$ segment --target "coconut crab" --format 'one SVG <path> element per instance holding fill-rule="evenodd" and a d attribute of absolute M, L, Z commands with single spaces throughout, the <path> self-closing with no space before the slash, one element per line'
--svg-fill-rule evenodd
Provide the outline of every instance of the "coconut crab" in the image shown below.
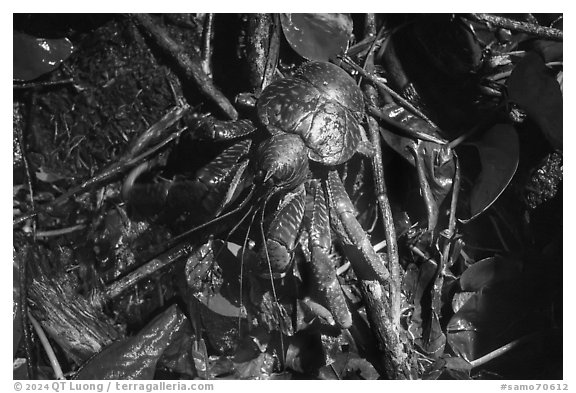
<path fill-rule="evenodd" d="M 357 152 L 366 155 L 374 154 L 361 125 L 364 114 L 364 103 L 362 94 L 355 82 L 346 72 L 334 64 L 321 62 L 309 62 L 300 67 L 293 76 L 275 81 L 263 90 L 256 104 L 259 127 L 246 120 L 234 121 L 221 121 L 211 118 L 202 119 L 195 127 L 197 131 L 216 140 L 233 140 L 248 136 L 226 149 L 210 163 L 198 171 L 192 180 L 167 183 L 160 193 L 165 203 L 186 206 L 189 213 L 199 208 L 198 201 L 215 219 L 238 212 L 250 205 L 240 222 L 261 211 L 261 242 L 259 254 L 263 265 L 262 271 L 272 278 L 279 277 L 290 268 L 303 221 L 307 222 L 308 246 L 312 277 L 324 304 L 333 315 L 335 324 L 345 329 L 352 325 L 352 318 L 336 275 L 336 268 L 330 257 L 332 228 L 346 252 L 358 277 L 375 277 L 383 283 L 388 280 L 389 274 L 384 262 L 371 245 L 369 237 L 355 218 L 355 209 L 347 194 L 336 170 L 337 166 L 346 162 Z M 137 177 L 151 167 L 148 163 L 132 171 L 125 183 L 124 196 L 129 201 L 135 196 L 134 183 Z M 273 200 L 277 201 L 266 231 L 262 225 L 267 205 Z M 307 191 L 313 202 L 311 212 L 304 221 Z M 181 195 L 192 196 L 202 194 L 199 200 L 178 201 Z M 237 208 L 222 213 L 240 199 Z M 243 188 L 249 189 L 248 194 L 240 197 Z"/>

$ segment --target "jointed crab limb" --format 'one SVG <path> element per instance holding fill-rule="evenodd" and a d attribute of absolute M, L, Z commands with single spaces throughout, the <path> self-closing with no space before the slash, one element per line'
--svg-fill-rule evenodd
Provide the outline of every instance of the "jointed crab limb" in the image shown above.
<path fill-rule="evenodd" d="M 348 328 L 352 326 L 352 317 L 348 309 L 345 298 L 337 278 L 336 269 L 332 260 L 329 255 L 331 243 L 329 220 L 329 215 L 325 197 L 323 191 L 318 183 L 312 183 L 314 190 L 314 206 L 310 226 L 310 238 L 309 245 L 311 256 L 311 272 L 318 289 L 326 305 L 333 315 L 335 321 L 341 328 Z"/>
<path fill-rule="evenodd" d="M 292 259 L 292 253 L 296 245 L 299 235 L 299 230 L 305 210 L 305 193 L 304 186 L 302 185 L 295 190 L 285 195 L 277 208 L 273 218 L 268 227 L 266 233 L 266 238 L 262 240 L 262 246 L 260 250 L 260 261 L 266 261 L 266 251 L 269 258 L 270 268 L 274 277 L 279 275 L 282 276 L 291 265 Z M 264 267 L 268 270 L 268 265 Z"/>
<path fill-rule="evenodd" d="M 356 213 L 353 205 L 349 198 L 337 172 L 333 170 L 328 173 L 328 178 L 326 182 L 326 190 L 330 206 L 332 212 L 331 216 L 333 227 L 342 243 L 347 254 L 351 255 L 349 258 L 356 273 L 360 279 L 376 279 L 382 283 L 387 283 L 390 277 L 390 274 L 381 257 L 377 254 L 372 245 L 368 236 L 356 219 Z"/>
<path fill-rule="evenodd" d="M 209 116 L 200 120 L 190 117 L 185 117 L 184 121 L 188 124 L 190 128 L 195 130 L 195 136 L 201 139 L 216 141 L 224 141 L 237 138 L 248 135 L 255 131 L 256 127 L 248 120 L 244 119 L 243 120 L 231 121 L 219 120 Z"/>
<path fill-rule="evenodd" d="M 148 211 L 155 214 L 159 213 L 163 218 L 173 220 L 180 217 L 185 218 L 200 205 L 202 208 L 193 221 L 199 221 L 213 218 L 221 213 L 237 196 L 241 190 L 239 186 L 244 178 L 246 169 L 248 165 L 247 155 L 251 147 L 251 140 L 245 139 L 233 145 L 221 153 L 210 163 L 196 172 L 193 178 L 187 179 L 181 179 L 152 184 L 136 184 L 136 180 L 142 173 L 146 172 L 159 165 L 154 161 L 146 163 L 134 169 L 126 179 L 123 186 L 123 197 L 134 211 Z M 150 199 L 150 195 L 158 197 Z"/>

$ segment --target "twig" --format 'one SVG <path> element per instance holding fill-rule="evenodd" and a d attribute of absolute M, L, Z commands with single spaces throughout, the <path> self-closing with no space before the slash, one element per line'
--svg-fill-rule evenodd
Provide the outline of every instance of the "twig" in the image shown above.
<path fill-rule="evenodd" d="M 385 294 L 380 283 L 376 280 L 360 280 L 360 287 L 362 296 L 366 304 L 367 315 L 374 333 L 377 339 L 379 350 L 384 353 L 384 365 L 388 379 L 401 380 L 412 379 L 411 367 L 408 363 L 409 359 L 399 338 L 398 330 L 401 326 L 394 326 L 391 322 L 391 317 L 387 311 L 388 307 L 384 307 L 387 303 Z"/>
<path fill-rule="evenodd" d="M 19 269 L 20 305 L 19 304 L 22 322 L 25 356 L 26 354 L 28 378 L 35 379 L 35 370 L 32 363 L 32 339 L 28 319 L 28 266 L 28 253 L 31 251 L 27 248 L 24 257 L 20 262 L 18 267 Z M 24 164 L 31 201 L 32 210 L 35 208 L 34 196 L 29 165 L 26 152 L 22 127 L 17 126 L 17 135 L 23 162 Z M 31 95 L 30 111 L 35 108 L 34 101 L 34 95 Z M 32 225 L 32 233 L 35 237 L 36 227 L 35 220 Z M 32 121 L 28 121 L 27 128 L 28 130 L 31 126 Z"/>
<path fill-rule="evenodd" d="M 372 105 L 368 104 L 367 109 L 369 114 L 398 129 L 405 133 L 409 137 L 443 145 L 447 143 L 447 141 L 441 138 L 436 137 L 417 130 L 412 129 L 401 123 L 392 119 L 384 114 L 381 110 Z"/>
<path fill-rule="evenodd" d="M 432 306 L 435 311 L 439 311 L 441 306 L 441 299 L 443 283 L 444 283 L 445 271 L 447 268 L 450 256 L 450 249 L 452 245 L 457 223 L 456 214 L 459 192 L 461 180 L 459 162 L 457 157 L 454 152 L 453 155 L 455 162 L 455 171 L 452 188 L 452 194 L 448 229 L 445 233 L 445 241 L 442 253 L 440 259 L 440 265 L 437 270 L 437 275 L 434 284 L 432 296 Z"/>
<path fill-rule="evenodd" d="M 372 160 L 378 204 L 380 208 L 380 212 L 383 220 L 387 245 L 387 251 L 389 268 L 391 276 L 390 285 L 389 303 L 391 308 L 391 322 L 396 326 L 400 326 L 401 302 L 400 293 L 401 277 L 401 273 L 395 227 L 390 204 L 387 193 L 382 156 L 381 144 L 378 124 L 374 118 L 369 116 L 368 119 L 368 126 L 371 141 L 375 149 L 375 153 Z M 365 85 L 365 91 L 371 105 L 376 105 L 376 92 L 373 86 Z"/>
<path fill-rule="evenodd" d="M 178 138 L 185 129 L 182 129 L 169 135 L 163 140 L 145 152 L 135 157 L 127 159 L 125 157 L 105 169 L 100 173 L 76 186 L 69 190 L 46 205 L 36 208 L 29 212 L 17 217 L 13 221 L 13 225 L 15 226 L 35 216 L 40 212 L 52 210 L 56 206 L 64 202 L 69 198 L 80 193 L 85 192 L 94 187 L 119 175 L 135 166 L 160 150 L 174 140 Z M 139 151 L 139 147 L 133 147 L 127 155 L 130 158 L 133 152 Z M 164 121 L 164 118 L 160 122 Z"/>
<path fill-rule="evenodd" d="M 87 226 L 83 224 L 79 224 L 79 225 L 72 226 L 70 227 L 51 230 L 39 231 L 36 233 L 36 237 L 48 237 L 59 236 L 71 233 L 82 229 L 86 227 Z"/>
<path fill-rule="evenodd" d="M 438 266 L 438 263 L 424 252 L 417 247 L 413 245 L 409 247 L 412 252 L 427 262 L 431 264 L 436 267 Z"/>
<path fill-rule="evenodd" d="M 28 378 L 32 380 L 36 378 L 36 371 L 33 366 L 33 362 L 31 338 L 31 334 L 29 325 L 28 298 L 28 282 L 27 278 L 29 254 L 32 251 L 26 246 L 23 253 L 23 257 L 18 264 L 18 275 L 20 291 L 19 294 L 19 304 L 24 342 L 24 349 L 26 358 Z"/>
<path fill-rule="evenodd" d="M 368 37 L 375 37 L 376 35 L 376 21 L 375 14 L 373 13 L 367 13 L 365 16 L 365 21 L 364 34 L 365 38 Z"/>
<path fill-rule="evenodd" d="M 35 208 L 35 203 L 34 192 L 32 184 L 32 180 L 30 168 L 27 156 L 27 149 L 25 144 L 23 132 L 22 127 L 18 126 L 17 129 L 17 136 L 23 163 L 24 165 L 26 176 L 26 180 L 30 197 L 30 203 L 33 211 Z M 30 103 L 29 118 L 32 117 L 31 113 L 33 109 L 31 108 L 35 108 L 35 96 L 33 93 L 31 96 Z M 31 129 L 32 120 L 28 120 L 26 127 L 28 131 Z M 35 221 L 33 224 L 33 235 L 35 232 Z"/>
<path fill-rule="evenodd" d="M 270 37 L 270 41 L 267 53 L 267 59 L 263 78 L 262 79 L 261 90 L 268 86 L 271 82 L 277 67 L 280 49 L 280 35 L 281 37 L 280 28 L 281 28 L 280 21 L 278 14 L 274 14 L 272 18 L 273 29 Z"/>
<path fill-rule="evenodd" d="M 123 158 L 125 160 L 129 159 L 140 153 L 152 143 L 163 135 L 171 126 L 177 122 L 189 111 L 190 107 L 187 105 L 177 105 L 165 114 L 161 119 L 151 126 L 134 141 Z M 175 97 L 179 96 L 175 93 L 173 93 Z M 172 83 L 170 87 L 173 87 Z"/>
<path fill-rule="evenodd" d="M 420 153 L 419 146 L 414 147 L 410 146 L 408 150 L 413 154 L 420 187 L 420 191 L 425 202 L 428 220 L 428 230 L 432 232 L 435 228 L 438 220 L 439 212 L 439 207 L 426 176 L 424 159 Z"/>
<path fill-rule="evenodd" d="M 212 56 L 212 42 L 214 34 L 214 13 L 206 13 L 204 21 L 204 26 L 203 30 L 201 54 L 202 58 L 202 67 L 204 71 L 208 78 L 212 79 L 212 68 L 211 64 Z"/>
<path fill-rule="evenodd" d="M 37 82 L 32 82 L 16 84 L 13 85 L 13 89 L 20 90 L 25 89 L 42 88 L 59 86 L 69 84 L 74 84 L 74 78 L 70 78 L 66 79 L 53 81 Z"/>
<path fill-rule="evenodd" d="M 474 368 L 478 367 L 508 352 L 514 348 L 540 337 L 543 334 L 539 332 L 540 333 L 535 333 L 522 337 L 507 344 L 481 357 L 470 362 L 470 365 Z"/>
<path fill-rule="evenodd" d="M 360 75 L 368 80 L 377 87 L 384 90 L 400 103 L 400 104 L 406 108 L 415 115 L 426 121 L 429 124 L 435 129 L 438 130 L 438 126 L 433 122 L 424 114 L 420 110 L 414 106 L 407 100 L 397 93 L 392 89 L 384 83 L 383 83 L 381 79 L 372 74 L 367 72 L 361 67 L 356 64 L 353 60 L 346 56 L 342 56 L 341 60 L 360 74 Z"/>
<path fill-rule="evenodd" d="M 32 315 L 28 312 L 28 316 L 45 351 L 53 370 L 55 375 L 58 380 L 66 380 L 60 365 L 52 348 L 49 341 L 40 325 Z"/>
<path fill-rule="evenodd" d="M 193 82 L 202 94 L 215 103 L 228 118 L 235 120 L 239 117 L 236 110 L 227 98 L 218 90 L 204 70 L 202 66 L 202 61 L 199 56 L 193 53 L 188 53 L 176 42 L 172 39 L 164 29 L 154 23 L 151 17 L 146 14 L 131 14 L 132 18 L 142 29 L 147 36 L 174 61 L 189 81 Z"/>
<path fill-rule="evenodd" d="M 563 41 L 563 31 L 559 29 L 536 25 L 536 24 L 513 20 L 505 17 L 480 13 L 464 14 L 463 17 L 469 19 L 482 23 L 496 27 L 503 28 L 536 36 L 540 38 L 558 41 Z"/>
<path fill-rule="evenodd" d="M 108 286 L 103 293 L 103 298 L 98 300 L 102 302 L 116 297 L 126 290 L 133 286 L 137 282 L 148 276 L 188 255 L 192 252 L 192 246 L 188 243 L 183 243 L 154 258 L 127 275 Z"/>

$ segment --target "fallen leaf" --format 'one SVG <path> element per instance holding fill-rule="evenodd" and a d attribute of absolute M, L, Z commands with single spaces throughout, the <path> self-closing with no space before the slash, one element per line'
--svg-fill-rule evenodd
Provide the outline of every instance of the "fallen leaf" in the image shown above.
<path fill-rule="evenodd" d="M 505 124 L 497 124 L 483 134 L 482 139 L 475 144 L 479 152 L 482 169 L 480 174 L 477 179 L 472 190 L 470 204 L 471 216 L 467 219 L 461 220 L 464 224 L 477 217 L 491 206 L 507 187 L 515 173 L 518 165 L 519 157 L 519 146 L 518 137 L 515 129 L 511 125 Z"/>
<path fill-rule="evenodd" d="M 563 141 L 563 99 L 559 83 L 547 68 L 541 56 L 534 52 L 528 52 L 512 72 L 507 82 L 509 100 L 517 104 L 534 120 L 553 147 L 557 149 L 562 149 Z"/>
<path fill-rule="evenodd" d="M 158 361 L 177 333 L 179 329 L 183 327 L 186 322 L 186 316 L 174 305 L 153 320 L 136 335 L 109 345 L 101 352 L 86 363 L 76 375 L 76 379 L 86 380 L 97 379 L 101 380 L 106 379 L 153 379 Z"/>
<path fill-rule="evenodd" d="M 51 39 L 39 38 L 15 31 L 13 33 L 13 79 L 20 81 L 27 81 L 35 79 L 58 68 L 62 62 L 70 56 L 74 49 L 72 44 L 67 38 Z"/>
<path fill-rule="evenodd" d="M 346 48 L 352 32 L 352 20 L 350 16 L 346 14 L 316 14 L 297 13 L 293 14 L 281 14 L 281 22 L 285 37 L 293 49 L 300 55 L 308 60 L 321 61 L 327 61 L 344 52 Z"/>
<path fill-rule="evenodd" d="M 463 291 L 474 292 L 486 287 L 495 285 L 495 284 L 513 279 L 516 275 L 520 274 L 520 268 L 511 260 L 496 256 L 483 259 L 471 265 L 460 277 L 460 286 Z"/>

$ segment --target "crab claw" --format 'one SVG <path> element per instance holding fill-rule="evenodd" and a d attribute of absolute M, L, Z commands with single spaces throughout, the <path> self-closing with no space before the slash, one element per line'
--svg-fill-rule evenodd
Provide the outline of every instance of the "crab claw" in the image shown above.
<path fill-rule="evenodd" d="M 258 153 L 258 166 L 260 174 L 256 179 L 267 185 L 286 190 L 292 189 L 304 183 L 308 175 L 308 170 L 307 149 L 300 137 L 292 134 L 279 134 L 271 137 L 264 141 L 260 146 Z"/>
<path fill-rule="evenodd" d="M 292 259 L 292 254 L 298 239 L 299 230 L 305 210 L 305 192 L 303 184 L 293 192 L 286 194 L 279 205 L 269 226 L 267 232 L 265 244 L 260 251 L 260 258 L 261 264 L 266 263 L 265 271 L 269 274 L 271 272 L 273 278 L 278 278 L 282 276 L 291 265 Z"/>

